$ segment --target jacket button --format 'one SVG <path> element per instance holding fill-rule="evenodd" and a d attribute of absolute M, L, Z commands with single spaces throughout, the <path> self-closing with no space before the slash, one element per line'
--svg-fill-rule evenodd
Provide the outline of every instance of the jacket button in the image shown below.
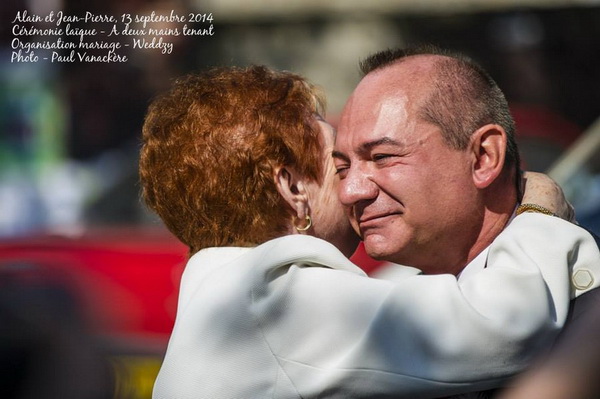
<path fill-rule="evenodd" d="M 580 290 L 584 290 L 590 288 L 594 282 L 593 276 L 589 270 L 583 269 L 579 269 L 573 274 L 572 278 L 572 282 L 575 287 Z"/>

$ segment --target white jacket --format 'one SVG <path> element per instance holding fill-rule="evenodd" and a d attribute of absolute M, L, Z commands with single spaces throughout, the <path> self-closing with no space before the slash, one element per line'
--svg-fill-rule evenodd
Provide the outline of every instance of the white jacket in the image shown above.
<path fill-rule="evenodd" d="M 490 247 L 486 268 L 458 282 L 453 275 L 409 275 L 394 282 L 369 278 L 330 244 L 314 237 L 294 235 L 273 240 L 254 248 L 210 248 L 200 251 L 191 258 L 183 275 L 175 327 L 153 393 L 153 399 L 177 398 L 236 399 L 274 398 L 429 398 L 497 387 L 507 377 L 523 369 L 534 354 L 554 337 L 565 321 L 571 297 L 596 287 L 600 281 L 600 253 L 591 235 L 581 228 L 554 217 L 528 213 L 516 217 Z M 587 270 L 593 281 L 583 290 L 570 289 L 570 276 L 579 270 Z"/>

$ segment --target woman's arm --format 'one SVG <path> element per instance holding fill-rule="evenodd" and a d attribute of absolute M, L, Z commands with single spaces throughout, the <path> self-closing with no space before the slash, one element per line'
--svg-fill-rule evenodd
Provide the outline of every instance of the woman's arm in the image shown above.
<path fill-rule="evenodd" d="M 523 204 L 535 204 L 547 209 L 557 216 L 571 222 L 575 222 L 575 214 L 573 206 L 567 200 L 561 187 L 547 175 L 541 173 L 531 172 L 524 172 L 523 176 L 521 180 L 523 188 L 522 189 L 523 195 L 520 202 Z"/>
<path fill-rule="evenodd" d="M 268 311 L 258 316 L 266 338 L 285 371 L 307 397 L 329 389 L 346 394 L 351 391 L 385 395 L 394 393 L 400 397 L 432 397 L 497 387 L 508 377 L 523 370 L 540 350 L 548 346 L 565 322 L 571 296 L 570 278 L 572 271 L 587 268 L 595 275 L 597 287 L 600 274 L 600 253 L 590 234 L 577 226 L 555 217 L 527 213 L 517 217 L 491 245 L 486 268 L 459 283 L 453 275 L 412 276 L 398 282 L 370 279 L 321 267 L 294 267 L 282 274 L 259 296 Z M 332 264 L 335 260 L 323 259 L 323 250 L 311 243 L 315 258 L 303 254 L 306 264 Z M 296 244 L 298 251 L 309 246 Z M 294 256 L 288 247 L 285 255 Z"/>

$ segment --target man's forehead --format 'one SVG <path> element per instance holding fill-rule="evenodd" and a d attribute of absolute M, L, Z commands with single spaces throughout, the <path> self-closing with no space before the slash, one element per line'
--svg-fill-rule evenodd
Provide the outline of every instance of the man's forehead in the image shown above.
<path fill-rule="evenodd" d="M 383 132 L 395 125 L 406 122 L 409 114 L 409 108 L 411 103 L 408 94 L 401 90 L 387 90 L 365 98 L 361 98 L 354 95 L 349 101 L 347 107 L 345 107 L 341 118 L 339 128 L 341 137 L 351 133 L 356 129 L 368 129 L 374 133 Z"/>
<path fill-rule="evenodd" d="M 376 127 L 384 128 L 386 124 L 397 122 L 400 119 L 407 118 L 407 107 L 409 100 L 408 96 L 402 92 L 395 93 L 391 92 L 383 95 L 374 105 L 371 112 L 376 121 Z"/>

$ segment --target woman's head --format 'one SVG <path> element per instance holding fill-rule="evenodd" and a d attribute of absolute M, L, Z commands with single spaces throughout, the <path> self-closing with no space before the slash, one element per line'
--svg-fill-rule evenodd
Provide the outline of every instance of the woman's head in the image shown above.
<path fill-rule="evenodd" d="M 299 76 L 289 73 L 272 71 L 264 67 L 254 66 L 247 68 L 219 68 L 177 80 L 169 91 L 155 99 L 149 108 L 143 128 L 143 143 L 140 160 L 140 174 L 145 201 L 162 219 L 169 229 L 194 252 L 204 247 L 217 246 L 252 246 L 289 233 L 296 211 L 279 193 L 275 176 L 282 167 L 291 167 L 303 180 L 322 185 L 324 172 L 321 127 L 316 117 L 322 111 L 323 101 L 312 86 Z"/>

